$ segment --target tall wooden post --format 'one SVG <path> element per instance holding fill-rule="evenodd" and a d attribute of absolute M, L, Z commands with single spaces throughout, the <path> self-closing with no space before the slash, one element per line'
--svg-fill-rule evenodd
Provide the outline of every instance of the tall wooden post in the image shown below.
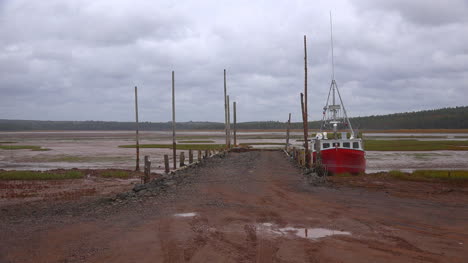
<path fill-rule="evenodd" d="M 169 173 L 170 171 L 169 157 L 166 153 L 164 156 L 164 157 L 165 173 Z"/>
<path fill-rule="evenodd" d="M 236 148 L 237 144 L 237 126 L 236 109 L 236 103 L 234 100 L 233 105 L 233 111 L 234 125 L 234 129 L 233 127 L 234 135 L 233 133 L 234 139 L 234 145 Z"/>
<path fill-rule="evenodd" d="M 189 149 L 189 164 L 192 164 L 193 162 L 193 153 L 192 149 Z"/>
<path fill-rule="evenodd" d="M 224 69 L 224 102 L 225 120 L 225 142 L 226 148 L 228 145 L 228 115 L 227 111 L 228 107 L 227 102 L 227 95 L 226 78 L 226 69 Z"/>
<path fill-rule="evenodd" d="M 231 147 L 231 137 L 230 120 L 230 102 L 229 95 L 227 95 L 227 112 L 228 116 L 227 121 L 228 139 L 228 144 L 227 146 L 229 150 Z"/>
<path fill-rule="evenodd" d="M 149 157 L 150 156 L 144 156 L 144 174 L 145 174 L 144 178 L 144 182 L 145 184 L 149 182 L 151 171 L 151 163 Z"/>
<path fill-rule="evenodd" d="M 136 125 L 136 166 L 135 171 L 140 171 L 139 163 L 140 159 L 139 154 L 139 128 L 138 109 L 138 100 L 137 91 L 137 87 L 136 85 L 134 89 L 135 95 L 135 107 Z"/>
<path fill-rule="evenodd" d="M 304 105 L 303 110 L 304 132 L 304 137 L 305 155 L 306 168 L 310 168 L 311 158 L 309 149 L 308 136 L 308 111 L 307 106 L 308 102 L 307 83 L 307 50 L 306 37 L 304 34 L 304 69 L 305 73 L 304 78 Z"/>
<path fill-rule="evenodd" d="M 174 71 L 172 71 L 172 125 L 173 149 L 173 168 L 176 169 L 176 158 L 177 160 L 176 153 L 176 141 L 175 124 L 176 126 L 175 119 L 175 82 Z"/>
<path fill-rule="evenodd" d="M 286 140 L 286 144 L 285 149 L 287 150 L 289 145 L 290 133 L 291 116 L 291 113 L 289 113 L 289 117 L 287 125 Z"/>
<path fill-rule="evenodd" d="M 185 154 L 182 150 L 180 153 L 180 162 L 179 167 L 181 167 L 185 166 Z"/>

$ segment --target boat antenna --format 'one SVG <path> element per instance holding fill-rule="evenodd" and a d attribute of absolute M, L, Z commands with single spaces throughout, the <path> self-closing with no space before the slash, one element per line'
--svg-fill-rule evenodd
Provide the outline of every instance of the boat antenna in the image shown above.
<path fill-rule="evenodd" d="M 330 34 L 331 44 L 331 48 L 332 70 L 332 80 L 334 80 L 334 52 L 333 37 L 333 33 L 332 18 L 332 14 L 330 10 Z"/>

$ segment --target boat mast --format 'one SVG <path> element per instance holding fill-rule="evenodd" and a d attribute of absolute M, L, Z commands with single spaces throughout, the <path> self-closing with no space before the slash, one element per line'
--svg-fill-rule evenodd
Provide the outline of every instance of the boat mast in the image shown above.
<path fill-rule="evenodd" d="M 331 105 L 336 105 L 335 100 L 335 88 L 334 81 L 335 83 L 334 74 L 334 53 L 333 42 L 333 38 L 332 19 L 332 15 L 330 10 L 330 34 L 331 44 L 331 48 L 332 72 L 332 90 L 332 100 L 333 104 Z M 336 121 L 336 110 L 333 110 L 333 121 Z"/>
<path fill-rule="evenodd" d="M 330 10 L 330 35 L 331 53 L 332 71 L 331 78 L 331 82 L 326 104 L 324 108 L 323 116 L 320 131 L 322 131 L 325 126 L 329 126 L 326 124 L 331 124 L 334 133 L 337 134 L 338 125 L 341 123 L 345 123 L 348 127 L 350 131 L 352 139 L 354 136 L 354 132 L 350 122 L 343 102 L 335 79 L 335 75 L 334 68 L 335 68 L 334 61 L 334 53 L 333 30 L 332 15 Z M 337 104 L 337 100 L 336 95 L 338 93 L 339 104 Z M 329 105 L 330 95 L 331 95 L 332 104 Z M 327 118 L 327 112 L 331 114 Z M 340 114 L 342 110 L 342 115 Z"/>

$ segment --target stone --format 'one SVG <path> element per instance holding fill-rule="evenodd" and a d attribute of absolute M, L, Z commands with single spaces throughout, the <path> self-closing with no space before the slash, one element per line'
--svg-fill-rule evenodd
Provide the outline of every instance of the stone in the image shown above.
<path fill-rule="evenodd" d="M 133 189 L 134 192 L 138 192 L 142 190 L 147 189 L 147 186 L 144 184 L 137 184 Z"/>

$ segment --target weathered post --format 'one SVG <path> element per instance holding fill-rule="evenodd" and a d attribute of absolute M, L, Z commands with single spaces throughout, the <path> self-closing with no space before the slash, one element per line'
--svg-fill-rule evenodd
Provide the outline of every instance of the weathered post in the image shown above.
<path fill-rule="evenodd" d="M 209 156 L 209 150 L 205 150 L 205 158 L 208 158 Z"/>
<path fill-rule="evenodd" d="M 237 145 L 237 126 L 236 109 L 236 103 L 234 100 L 233 105 L 233 112 L 234 116 L 233 114 L 234 122 L 234 147 L 238 146 Z"/>
<path fill-rule="evenodd" d="M 198 150 L 197 155 L 198 162 L 200 162 L 202 159 L 202 151 L 200 150 Z"/>
<path fill-rule="evenodd" d="M 304 69 L 305 73 L 304 78 L 304 105 L 303 109 L 304 109 L 303 113 L 304 127 L 304 135 L 305 157 L 305 166 L 306 168 L 310 168 L 310 160 L 311 160 L 309 152 L 308 135 L 308 106 L 307 79 L 307 52 L 306 35 L 304 35 Z"/>
<path fill-rule="evenodd" d="M 289 146 L 290 129 L 291 117 L 291 113 L 289 113 L 289 117 L 287 125 L 286 140 L 285 150 L 287 151 Z"/>
<path fill-rule="evenodd" d="M 140 171 L 139 162 L 140 159 L 139 154 L 139 129 L 138 110 L 138 104 L 137 91 L 137 87 L 136 85 L 134 89 L 135 95 L 135 106 L 136 124 L 136 166 L 135 171 Z"/>
<path fill-rule="evenodd" d="M 193 162 L 193 152 L 190 148 L 189 150 L 189 164 L 192 164 Z"/>
<path fill-rule="evenodd" d="M 228 118 L 227 107 L 228 109 L 227 100 L 227 96 L 226 79 L 226 69 L 224 69 L 224 102 L 225 120 L 225 142 L 226 148 L 228 145 Z"/>
<path fill-rule="evenodd" d="M 179 167 L 181 167 L 185 166 L 185 154 L 182 150 L 180 153 L 180 163 Z"/>
<path fill-rule="evenodd" d="M 165 173 L 169 173 L 170 172 L 169 157 L 166 153 L 164 156 L 164 157 Z"/>
<path fill-rule="evenodd" d="M 149 156 L 144 156 L 144 175 L 145 173 L 144 179 L 144 183 L 148 183 L 150 179 L 151 167 L 151 163 L 149 159 Z"/>
<path fill-rule="evenodd" d="M 227 125 L 228 133 L 228 143 L 227 148 L 230 149 L 231 147 L 231 137 L 230 120 L 230 103 L 229 94 L 227 97 L 227 103 L 228 107 L 227 111 L 228 117 Z"/>
<path fill-rule="evenodd" d="M 172 71 L 172 126 L 173 150 L 173 168 L 176 169 L 176 143 L 175 124 L 175 82 L 174 71 Z"/>

